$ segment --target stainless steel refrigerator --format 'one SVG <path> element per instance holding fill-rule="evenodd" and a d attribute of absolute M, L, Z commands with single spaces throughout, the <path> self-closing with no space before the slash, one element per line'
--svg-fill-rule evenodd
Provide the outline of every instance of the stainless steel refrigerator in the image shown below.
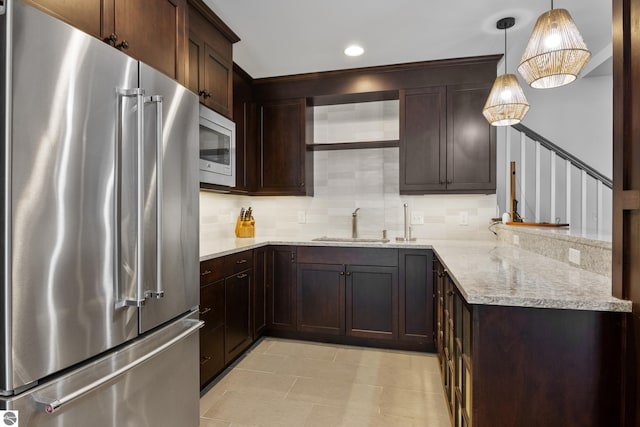
<path fill-rule="evenodd" d="M 85 34 L 17 0 L 0 1 L 1 98 L 0 125 L 3 140 L 0 149 L 1 274 L 0 409 L 17 412 L 19 426 L 198 426 L 199 407 L 197 310 L 198 300 L 198 101 L 196 95 L 150 67 Z"/>

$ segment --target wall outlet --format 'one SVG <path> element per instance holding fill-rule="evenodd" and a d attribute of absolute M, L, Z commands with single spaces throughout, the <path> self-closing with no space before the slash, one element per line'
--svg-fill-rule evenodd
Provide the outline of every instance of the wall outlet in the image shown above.
<path fill-rule="evenodd" d="M 581 261 L 581 255 L 580 251 L 572 248 L 569 248 L 568 253 L 568 258 L 569 262 L 578 265 L 580 265 Z"/>
<path fill-rule="evenodd" d="M 424 224 L 424 212 L 418 211 L 414 211 L 412 212 L 411 213 L 411 224 L 414 225 Z"/>
<path fill-rule="evenodd" d="M 513 244 L 515 245 L 519 245 L 519 236 L 514 234 L 513 237 Z"/>
<path fill-rule="evenodd" d="M 297 214 L 297 222 L 300 224 L 305 224 L 306 222 L 306 212 L 304 211 L 298 211 Z"/>
<path fill-rule="evenodd" d="M 459 225 L 467 226 L 468 224 L 468 212 L 466 211 L 460 211 L 459 214 Z"/>

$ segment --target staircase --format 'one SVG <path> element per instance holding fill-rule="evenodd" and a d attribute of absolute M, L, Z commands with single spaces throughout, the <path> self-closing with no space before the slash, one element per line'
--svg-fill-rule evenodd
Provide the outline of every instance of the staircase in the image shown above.
<path fill-rule="evenodd" d="M 612 180 L 545 138 L 522 124 L 518 124 L 507 128 L 504 152 L 498 154 L 498 200 L 501 210 L 510 212 L 509 200 L 511 176 L 510 161 L 516 161 L 516 198 L 518 202 L 518 212 L 526 222 L 569 223 L 572 233 L 595 236 L 607 240 L 611 235 L 612 188 Z"/>

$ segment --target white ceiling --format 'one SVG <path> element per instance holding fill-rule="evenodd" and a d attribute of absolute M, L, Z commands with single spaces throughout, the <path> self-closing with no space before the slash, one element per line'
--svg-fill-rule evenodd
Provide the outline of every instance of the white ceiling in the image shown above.
<path fill-rule="evenodd" d="M 241 39 L 234 47 L 234 61 L 255 78 L 430 60 L 504 53 L 504 33 L 495 28 L 496 20 L 510 15 L 516 18 L 516 25 L 508 31 L 509 51 L 509 68 L 516 67 L 537 17 L 551 6 L 551 1 L 513 0 L 218 0 L 204 0 L 211 8 Z M 608 55 L 597 54 L 611 50 L 611 2 L 602 0 L 558 0 L 553 7 L 569 9 L 596 61 Z M 343 54 L 344 48 L 353 42 L 364 46 L 365 52 L 361 57 L 351 58 Z"/>

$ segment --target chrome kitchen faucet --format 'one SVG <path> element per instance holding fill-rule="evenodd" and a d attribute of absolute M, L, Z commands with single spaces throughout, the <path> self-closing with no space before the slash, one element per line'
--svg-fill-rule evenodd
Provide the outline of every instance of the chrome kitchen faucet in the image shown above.
<path fill-rule="evenodd" d="M 356 208 L 354 212 L 352 214 L 352 238 L 357 238 L 357 213 L 360 208 Z"/>

